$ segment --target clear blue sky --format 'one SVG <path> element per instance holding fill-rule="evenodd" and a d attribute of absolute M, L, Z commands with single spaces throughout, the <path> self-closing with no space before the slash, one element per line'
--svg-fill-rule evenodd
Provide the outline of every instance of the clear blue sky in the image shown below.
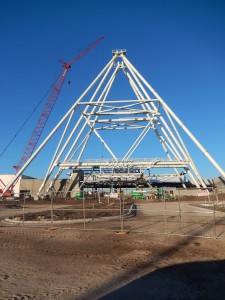
<path fill-rule="evenodd" d="M 65 85 L 43 133 L 44 138 L 50 129 L 68 109 L 110 59 L 112 48 L 127 48 L 127 57 L 198 139 L 219 164 L 225 170 L 225 19 L 225 1 L 213 0 L 168 1 L 164 0 L 94 0 L 74 1 L 26 0 L 0 0 L 0 35 L 1 39 L 0 56 L 0 94 L 1 104 L 0 133 L 1 142 L 0 153 L 6 146 L 43 96 L 62 69 L 58 61 L 61 57 L 67 61 L 76 56 L 92 42 L 104 34 L 105 39 L 75 64 L 70 72 L 71 88 Z M 41 106 L 0 158 L 0 174 L 9 174 L 14 172 L 12 166 L 18 164 L 29 138 L 41 112 Z M 195 163 L 204 178 L 212 178 L 220 175 L 216 169 L 207 163 L 203 155 L 190 146 Z M 28 169 L 25 174 L 38 177 L 45 175 L 51 146 Z"/>

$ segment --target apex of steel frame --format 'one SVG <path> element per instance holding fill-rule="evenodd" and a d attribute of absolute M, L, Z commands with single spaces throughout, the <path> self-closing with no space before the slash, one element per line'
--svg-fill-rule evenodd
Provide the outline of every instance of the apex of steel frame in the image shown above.
<path fill-rule="evenodd" d="M 74 172 L 84 171 L 87 175 L 95 173 L 95 178 L 110 179 L 114 177 L 129 178 L 144 176 L 147 181 L 151 180 L 152 174 L 160 170 L 160 176 L 166 179 L 176 175 L 185 189 L 184 173 L 198 189 L 206 186 L 182 138 L 181 133 L 186 135 L 214 166 L 225 179 L 225 174 L 223 170 L 174 112 L 137 70 L 128 59 L 125 49 L 112 50 L 112 57 L 106 65 L 87 88 L 75 102 L 49 134 L 23 167 L 15 176 L 14 181 L 20 176 L 32 161 L 45 147 L 60 128 L 62 133 L 58 138 L 58 143 L 52 157 L 45 176 L 39 191 L 40 194 L 46 185 L 49 178 L 53 178 L 46 193 L 52 190 L 56 181 L 63 172 L 68 172 L 68 168 Z M 128 91 L 128 97 L 122 100 L 120 94 Z M 118 80 L 122 81 L 114 91 L 112 91 Z M 103 147 L 104 149 L 104 157 L 99 158 Z M 124 88 L 125 80 L 130 91 Z M 139 153 L 145 153 L 142 158 Z M 125 79 L 122 80 L 121 73 Z"/>

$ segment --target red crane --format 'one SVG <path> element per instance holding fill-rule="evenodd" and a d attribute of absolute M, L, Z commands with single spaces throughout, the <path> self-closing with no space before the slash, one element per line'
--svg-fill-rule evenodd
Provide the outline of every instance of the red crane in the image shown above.
<path fill-rule="evenodd" d="M 0 194 L 1 194 L 3 198 L 8 197 L 14 196 L 13 195 L 13 191 L 12 190 L 13 188 L 12 187 L 7 191 L 3 194 L 3 191 L 6 186 L 4 182 L 0 179 L 0 185 L 2 184 L 2 189 L 1 186 L 0 187 Z"/>
<path fill-rule="evenodd" d="M 17 173 L 21 168 L 31 156 L 37 144 L 40 137 L 49 117 L 63 86 L 67 73 L 72 64 L 76 62 L 78 60 L 94 47 L 103 39 L 104 39 L 104 35 L 91 44 L 83 51 L 77 56 L 68 63 L 64 62 L 62 62 L 63 70 L 59 77 L 58 78 L 53 88 L 44 108 L 34 129 L 30 139 L 27 145 L 18 165 L 13 167 L 16 169 Z"/>

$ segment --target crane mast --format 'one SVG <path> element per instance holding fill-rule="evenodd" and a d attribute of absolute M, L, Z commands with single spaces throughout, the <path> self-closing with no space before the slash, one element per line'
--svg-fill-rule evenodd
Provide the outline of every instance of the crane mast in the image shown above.
<path fill-rule="evenodd" d="M 62 62 L 63 70 L 56 82 L 46 103 L 44 108 L 34 129 L 26 147 L 18 165 L 14 166 L 15 167 L 17 173 L 19 171 L 30 157 L 32 154 L 37 144 L 45 126 L 54 106 L 57 100 L 62 88 L 68 71 L 72 64 L 73 64 L 99 43 L 104 37 L 102 36 L 91 44 L 77 56 L 68 63 L 64 62 Z"/>

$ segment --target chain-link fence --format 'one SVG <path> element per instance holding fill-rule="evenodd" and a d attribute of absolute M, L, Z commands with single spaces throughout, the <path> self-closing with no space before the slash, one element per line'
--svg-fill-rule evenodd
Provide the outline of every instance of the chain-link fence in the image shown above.
<path fill-rule="evenodd" d="M 60 227 L 72 228 L 79 230 L 108 230 L 120 232 L 136 232 L 188 236 L 197 236 L 213 238 L 225 238 L 225 194 L 216 189 L 187 189 L 163 188 L 162 189 L 150 190 L 144 193 L 140 191 L 131 193 L 123 193 L 125 192 L 107 194 L 102 192 L 81 192 L 76 199 L 72 198 L 64 199 L 55 197 L 34 201 L 25 194 L 17 201 L 3 203 L 6 209 L 1 211 L 1 222 L 8 226 L 35 226 L 47 228 Z"/>

